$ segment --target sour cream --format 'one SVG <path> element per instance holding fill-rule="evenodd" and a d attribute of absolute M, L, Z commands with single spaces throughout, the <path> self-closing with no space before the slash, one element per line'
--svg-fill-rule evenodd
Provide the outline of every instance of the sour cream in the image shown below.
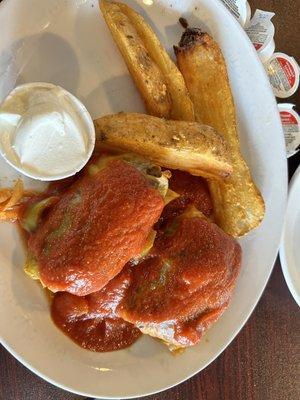
<path fill-rule="evenodd" d="M 92 118 L 82 103 L 73 95 L 61 87 L 47 83 L 31 83 L 16 87 L 6 98 L 0 107 L 0 151 L 3 156 L 11 165 L 24 174 L 30 177 L 41 180 L 58 180 L 73 175 L 83 167 L 91 156 L 95 142 L 95 132 Z"/>

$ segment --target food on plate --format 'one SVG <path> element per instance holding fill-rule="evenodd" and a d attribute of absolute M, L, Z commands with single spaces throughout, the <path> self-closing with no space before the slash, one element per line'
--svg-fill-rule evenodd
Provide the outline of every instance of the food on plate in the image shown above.
<path fill-rule="evenodd" d="M 169 188 L 180 196 L 165 207 L 167 207 L 171 204 L 173 208 L 184 208 L 184 209 L 188 206 L 193 205 L 207 217 L 211 216 L 213 209 L 208 186 L 206 180 L 200 177 L 192 175 L 186 172 L 177 170 L 171 170 L 171 177 L 169 180 Z"/>
<path fill-rule="evenodd" d="M 204 218 L 195 210 L 188 210 L 185 214 L 175 220 L 165 233 L 154 241 L 154 245 L 147 257 L 137 265 L 128 265 L 100 291 L 81 297 L 64 292 L 55 293 L 51 308 L 52 319 L 61 330 L 82 347 L 95 351 L 111 351 L 129 346 L 140 336 L 140 332 L 162 339 L 172 351 L 196 344 L 209 326 L 219 318 L 227 307 L 240 268 L 241 256 L 241 249 L 235 240 L 223 232 L 215 225 Z"/>
<path fill-rule="evenodd" d="M 143 42 L 135 28 L 128 17 L 123 13 L 118 4 L 104 1 L 100 1 L 100 5 L 101 11 L 115 41 L 123 57 L 129 71 L 133 77 L 136 85 L 142 96 L 147 110 L 150 114 L 166 118 L 170 116 L 172 104 L 170 95 L 167 89 L 166 79 L 155 62 L 151 58 Z"/>
<path fill-rule="evenodd" d="M 12 189 L 5 188 L 0 190 L 0 221 L 16 221 L 18 218 L 18 210 L 19 212 L 18 206 L 24 195 L 24 189 L 22 180 L 18 179 L 15 183 Z"/>
<path fill-rule="evenodd" d="M 242 157 L 237 132 L 235 110 L 224 60 L 220 49 L 210 36 L 197 29 L 187 28 L 175 50 L 179 69 L 175 65 L 150 27 L 141 16 L 125 4 L 101 0 L 100 5 L 104 18 L 151 115 L 126 113 L 104 116 L 94 121 L 93 130 L 96 134 L 96 146 L 88 164 L 76 175 L 50 184 L 44 192 L 31 194 L 24 191 L 22 181 L 18 180 L 12 189 L 0 189 L 0 220 L 18 221 L 26 237 L 27 257 L 24 269 L 29 277 L 38 281 L 52 293 L 51 315 L 55 325 L 81 347 L 100 352 L 122 349 L 134 343 L 142 333 L 161 339 L 173 351 L 196 345 L 207 330 L 223 313 L 229 304 L 241 265 L 241 248 L 235 238 L 248 232 L 259 224 L 264 214 L 264 202 L 251 177 L 250 171 Z M 43 135 L 57 125 L 54 135 L 62 131 L 60 115 L 69 109 L 60 97 L 62 91 L 47 84 L 34 93 L 21 93 L 0 115 L 0 127 L 15 133 L 15 149 L 22 155 L 32 156 L 51 175 L 64 165 L 75 162 L 85 140 L 71 142 L 57 138 L 53 142 L 52 162 L 40 149 L 45 139 Z M 71 112 L 69 127 L 76 136 L 83 126 Z M 55 152 L 60 143 L 69 156 L 65 159 Z M 39 146 L 35 145 L 36 139 L 41 139 Z"/>
<path fill-rule="evenodd" d="M 132 269 L 132 276 L 130 285 L 118 309 L 119 315 L 125 320 L 134 324 L 144 333 L 162 339 L 172 350 L 193 345 L 198 343 L 206 329 L 219 318 L 227 307 L 239 272 L 241 261 L 241 249 L 238 243 L 214 224 L 209 221 L 196 211 L 191 210 L 173 221 L 164 234 L 157 238 L 149 255 L 146 259 Z"/>
<path fill-rule="evenodd" d="M 0 189 L 0 205 L 2 202 L 2 204 L 10 199 L 12 195 L 12 189 L 6 188 L 2 189 Z"/>
<path fill-rule="evenodd" d="M 141 161 L 141 169 L 136 168 L 137 158 L 133 158 L 132 165 L 128 155 L 126 159 L 119 157 L 100 158 L 96 173 L 85 175 L 69 187 L 56 204 L 50 210 L 47 216 L 30 236 L 28 242 L 28 251 L 29 255 L 25 270 L 33 276 L 32 271 L 38 270 L 38 277 L 43 285 L 54 292 L 64 291 L 81 296 L 89 294 L 102 289 L 113 277 L 117 275 L 128 261 L 141 253 L 154 224 L 158 219 L 164 206 L 164 197 L 167 187 L 167 179 L 158 168 Z M 162 185 L 165 193 L 160 193 Z M 155 176 L 151 175 L 153 169 Z"/>
<path fill-rule="evenodd" d="M 127 347 L 133 343 L 141 336 L 141 331 L 118 316 L 116 310 L 124 295 L 130 283 L 131 270 L 125 267 L 123 271 L 109 282 L 103 289 L 87 296 L 81 297 L 64 292 L 55 293 L 51 307 L 51 314 L 54 322 L 65 334 L 82 347 L 94 351 L 100 352 L 118 350 Z"/>
<path fill-rule="evenodd" d="M 94 121 L 96 133 L 96 142 L 101 145 L 106 145 L 120 150 L 134 152 L 139 154 L 164 167 L 175 169 L 179 169 L 187 171 L 194 175 L 212 178 L 224 178 L 230 175 L 232 171 L 230 160 L 230 156 L 225 140 L 213 128 L 193 122 L 166 120 L 148 115 L 133 113 L 120 113 L 99 118 Z"/>
<path fill-rule="evenodd" d="M 171 170 L 171 177 L 169 180 L 169 190 L 178 195 L 176 197 L 171 199 L 165 206 L 162 214 L 159 220 L 155 226 L 158 232 L 164 232 L 168 224 L 169 224 L 177 217 L 185 212 L 188 208 L 193 206 L 205 216 L 212 219 L 213 208 L 208 186 L 206 180 L 200 177 L 194 176 L 186 172 L 177 170 Z"/>
<path fill-rule="evenodd" d="M 33 178 L 47 181 L 61 179 L 73 175 L 84 167 L 90 157 L 94 147 L 95 139 L 95 133 L 92 118 L 82 103 L 73 95 L 61 87 L 49 83 L 35 82 L 21 85 L 13 89 L 0 106 L 0 152 L 7 161 L 16 169 L 26 175 Z"/>
<path fill-rule="evenodd" d="M 58 202 L 59 198 L 58 196 L 52 196 L 40 199 L 38 197 L 32 196 L 28 202 L 26 202 L 26 206 L 21 211 L 19 217 L 19 221 L 22 227 L 26 232 L 31 233 L 35 231 L 38 227 L 40 221 L 44 212 Z"/>
<path fill-rule="evenodd" d="M 129 70 L 144 100 L 147 110 L 151 115 L 179 120 L 194 121 L 194 116 L 193 105 L 191 101 L 183 78 L 179 70 L 161 44 L 159 40 L 151 28 L 146 22 L 144 18 L 126 4 L 101 0 L 100 3 L 100 8 L 113 37 L 121 52 Z"/>
<path fill-rule="evenodd" d="M 194 105 L 196 120 L 211 126 L 223 135 L 228 143 L 233 172 L 226 180 L 209 180 L 209 186 L 212 199 L 215 219 L 217 224 L 226 232 L 236 237 L 242 236 L 259 225 L 263 218 L 265 210 L 263 198 L 252 179 L 250 171 L 242 156 L 237 131 L 236 114 L 225 62 L 220 47 L 209 35 L 196 28 L 187 28 L 183 34 L 178 47 L 174 47 L 179 68 L 183 75 Z"/>

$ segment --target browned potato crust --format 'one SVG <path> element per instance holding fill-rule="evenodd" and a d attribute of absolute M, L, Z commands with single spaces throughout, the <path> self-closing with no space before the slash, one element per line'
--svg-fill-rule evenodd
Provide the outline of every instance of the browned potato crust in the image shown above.
<path fill-rule="evenodd" d="M 96 132 L 97 144 L 104 144 L 120 150 L 133 152 L 139 154 L 160 165 L 167 168 L 178 169 L 187 171 L 194 175 L 212 178 L 223 178 L 228 176 L 232 171 L 227 146 L 222 136 L 217 133 L 213 128 L 193 122 L 166 120 L 142 114 L 128 113 L 119 113 L 119 114 L 102 117 L 94 121 Z"/>
<path fill-rule="evenodd" d="M 263 218 L 265 210 L 263 198 L 253 181 L 248 167 L 244 160 L 240 150 L 240 145 L 237 131 L 235 107 L 230 87 L 226 66 L 221 50 L 218 45 L 207 33 L 203 33 L 198 29 L 187 28 L 182 37 L 178 47 L 174 47 L 178 65 L 183 75 L 194 105 L 196 120 L 213 127 L 222 134 L 228 143 L 233 170 L 233 174 L 227 180 L 219 181 L 210 180 L 209 185 L 213 202 L 216 221 L 225 232 L 237 237 L 245 234 L 259 225 Z"/>
<path fill-rule="evenodd" d="M 168 118 L 171 112 L 171 99 L 167 89 L 166 80 L 156 64 L 154 63 L 137 32 L 127 16 L 123 13 L 118 4 L 109 2 L 102 0 L 100 3 L 100 7 L 105 20 L 131 74 L 143 98 L 147 110 L 150 114 Z"/>
<path fill-rule="evenodd" d="M 172 104 L 171 115 L 170 114 L 171 119 L 187 121 L 195 121 L 193 105 L 189 95 L 183 76 L 177 67 L 163 47 L 153 30 L 146 22 L 143 17 L 127 5 L 122 3 L 117 3 L 126 16 L 128 17 L 138 33 L 144 44 L 151 58 L 157 65 L 164 76 L 166 81 L 168 91 L 171 97 Z"/>
<path fill-rule="evenodd" d="M 148 113 L 155 116 L 181 120 L 194 121 L 194 116 L 193 105 L 190 98 L 182 75 L 161 44 L 159 40 L 151 28 L 146 22 L 142 16 L 125 4 L 103 0 L 99 2 L 102 13 L 114 39 L 138 88 L 145 103 Z"/>

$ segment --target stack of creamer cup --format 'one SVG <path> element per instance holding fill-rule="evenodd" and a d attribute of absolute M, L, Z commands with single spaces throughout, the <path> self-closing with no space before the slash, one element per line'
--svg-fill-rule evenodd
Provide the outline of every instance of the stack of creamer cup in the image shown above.
<path fill-rule="evenodd" d="M 275 52 L 275 44 L 274 39 L 275 29 L 272 20 L 274 13 L 260 10 L 256 10 L 251 19 L 251 9 L 249 3 L 245 0 L 221 0 L 244 28 L 255 48 L 259 57 L 263 64 L 267 73 L 273 90 L 276 97 L 283 99 L 292 96 L 297 90 L 299 86 L 299 75 L 300 69 L 295 59 L 283 53 Z M 298 114 L 294 108 L 296 105 L 289 103 L 281 103 L 278 105 L 285 136 L 287 153 L 287 157 L 291 157 L 300 150 L 300 119 Z"/>

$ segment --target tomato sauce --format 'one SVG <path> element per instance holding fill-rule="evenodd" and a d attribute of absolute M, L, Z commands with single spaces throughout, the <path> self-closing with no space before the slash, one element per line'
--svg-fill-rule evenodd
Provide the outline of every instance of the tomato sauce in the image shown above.
<path fill-rule="evenodd" d="M 140 336 L 141 332 L 131 324 L 120 318 L 116 312 L 116 308 L 122 299 L 127 288 L 130 282 L 130 270 L 126 267 L 122 272 L 108 283 L 101 291 L 82 297 L 75 296 L 69 293 L 63 292 L 55 294 L 51 308 L 52 319 L 57 326 L 61 330 L 75 342 L 82 347 L 93 351 L 102 352 L 117 350 L 127 347 L 136 341 Z"/>
<path fill-rule="evenodd" d="M 205 312 L 200 313 L 200 315 L 188 320 L 184 321 L 175 321 L 174 326 L 174 340 L 178 343 L 182 344 L 185 346 L 191 346 L 197 344 L 200 340 L 205 332 L 212 324 L 218 320 L 228 306 L 228 302 L 224 302 L 221 306 Z"/>
<path fill-rule="evenodd" d="M 181 196 L 165 207 L 160 221 L 156 225 L 160 230 L 153 248 L 145 259 L 136 267 L 124 266 L 126 262 L 140 254 L 150 230 L 163 209 L 163 199 L 157 191 L 150 187 L 145 177 L 134 168 L 120 160 L 109 161 L 108 167 L 92 177 L 84 171 L 74 178 L 50 184 L 46 192 L 38 196 L 34 195 L 21 205 L 21 214 L 33 203 L 50 196 L 58 197 L 57 203 L 45 211 L 38 230 L 29 236 L 29 248 L 39 263 L 41 281 L 53 291 L 67 291 L 54 294 L 50 313 L 56 326 L 81 347 L 94 351 L 112 351 L 127 347 L 136 341 L 142 333 L 133 324 L 162 324 L 168 321 L 172 323 L 173 339 L 184 346 L 196 344 L 206 329 L 219 318 L 227 306 L 240 267 L 241 251 L 237 242 L 207 220 L 194 217 L 173 220 L 184 212 L 192 204 L 206 216 L 212 216 L 212 205 L 206 181 L 181 171 L 171 171 L 170 188 Z M 165 229 L 174 225 L 173 229 Z"/>
<path fill-rule="evenodd" d="M 176 229 L 171 233 L 166 233 L 158 237 L 148 259 L 135 267 L 132 273 L 132 282 L 120 307 L 120 315 L 125 319 L 133 323 L 163 323 L 173 320 L 178 337 L 188 335 L 195 338 L 202 334 L 206 327 L 222 313 L 227 306 L 230 297 L 238 274 L 241 262 L 241 249 L 238 243 L 214 224 L 204 219 L 194 217 L 190 218 L 182 217 L 176 223 Z"/>
<path fill-rule="evenodd" d="M 172 201 L 165 207 L 158 224 L 158 229 L 164 230 L 168 224 L 179 215 L 183 213 L 188 206 L 193 205 L 207 217 L 211 216 L 213 207 L 206 180 L 200 177 L 194 176 L 186 172 L 177 170 L 172 170 L 172 175 L 169 181 L 169 188 L 181 196 Z"/>
<path fill-rule="evenodd" d="M 151 187 L 145 176 L 132 166 L 118 159 L 109 162 L 105 168 L 93 176 L 84 176 L 77 181 L 65 192 L 36 232 L 32 234 L 28 241 L 29 249 L 38 262 L 41 281 L 52 291 L 63 291 L 82 296 L 92 293 L 101 289 L 115 276 L 119 273 L 125 264 L 132 258 L 138 256 L 146 242 L 150 230 L 161 214 L 164 204 L 163 199 L 157 190 Z"/>

